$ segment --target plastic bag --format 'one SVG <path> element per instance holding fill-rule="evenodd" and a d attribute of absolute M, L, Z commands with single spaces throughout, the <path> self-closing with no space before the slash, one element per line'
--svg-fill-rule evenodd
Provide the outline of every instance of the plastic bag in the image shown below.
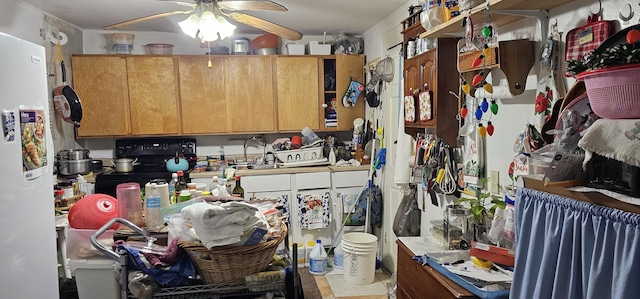
<path fill-rule="evenodd" d="M 420 236 L 421 211 L 418 209 L 417 194 L 417 188 L 414 184 L 410 190 L 410 192 L 403 197 L 396 213 L 393 224 L 393 230 L 397 237 L 416 236 Z"/>

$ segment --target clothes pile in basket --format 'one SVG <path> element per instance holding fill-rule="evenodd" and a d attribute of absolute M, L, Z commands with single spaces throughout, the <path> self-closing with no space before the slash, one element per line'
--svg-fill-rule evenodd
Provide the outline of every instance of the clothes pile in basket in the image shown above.
<path fill-rule="evenodd" d="M 195 203 L 183 208 L 181 211 L 182 216 L 192 224 L 196 234 L 204 246 L 208 249 L 218 246 L 231 245 L 252 245 L 260 242 L 269 229 L 269 224 L 263 213 L 259 213 L 257 207 L 247 202 L 233 201 L 227 202 L 205 202 Z"/>

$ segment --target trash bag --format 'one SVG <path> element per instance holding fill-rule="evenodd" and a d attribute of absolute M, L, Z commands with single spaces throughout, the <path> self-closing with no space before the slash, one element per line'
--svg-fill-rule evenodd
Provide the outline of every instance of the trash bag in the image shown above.
<path fill-rule="evenodd" d="M 417 194 L 417 186 L 412 185 L 409 193 L 403 197 L 396 213 L 393 224 L 393 230 L 397 237 L 416 236 L 420 236 L 421 211 L 418 209 Z"/>

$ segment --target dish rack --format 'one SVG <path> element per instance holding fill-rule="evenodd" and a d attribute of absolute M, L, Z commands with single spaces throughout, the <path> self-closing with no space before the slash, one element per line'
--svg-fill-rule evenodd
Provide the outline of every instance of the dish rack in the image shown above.
<path fill-rule="evenodd" d="M 190 299 L 203 298 L 201 299 L 222 298 L 236 298 L 240 296 L 252 295 L 256 295 L 264 293 L 255 291 L 257 286 L 243 282 L 229 282 L 231 283 L 209 284 L 201 284 L 187 285 L 176 287 L 162 287 L 158 292 L 154 294 L 153 298 Z M 97 241 L 99 237 L 113 225 L 117 222 L 127 226 L 143 236 L 146 236 L 144 230 L 125 219 L 119 218 L 113 218 L 91 235 L 90 241 L 92 245 L 108 257 L 117 261 L 120 268 L 120 276 L 119 281 L 121 288 L 121 298 L 125 299 L 130 298 L 136 298 L 128 289 L 128 257 L 126 253 L 120 254 L 108 249 Z M 285 282 L 279 281 L 260 285 L 260 289 L 270 290 L 270 292 L 280 290 L 282 296 L 286 291 L 287 287 Z M 291 267 L 293 274 L 293 284 L 294 298 L 296 298 L 301 286 L 298 275 L 297 260 L 293 258 L 293 263 Z M 288 241 L 286 235 L 283 238 L 286 244 Z M 292 254 L 297 254 L 296 245 Z M 288 243 L 284 247 L 288 249 Z M 284 232 L 286 234 L 286 228 Z"/>
<path fill-rule="evenodd" d="M 324 158 L 323 153 L 323 147 L 311 147 L 307 148 L 304 148 L 292 150 L 275 151 L 274 154 L 281 162 L 285 163 L 298 162 L 309 161 L 313 161 L 320 160 Z"/>

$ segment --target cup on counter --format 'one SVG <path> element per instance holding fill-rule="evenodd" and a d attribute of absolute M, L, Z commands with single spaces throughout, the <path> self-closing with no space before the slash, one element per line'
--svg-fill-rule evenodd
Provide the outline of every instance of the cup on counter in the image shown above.
<path fill-rule="evenodd" d="M 292 135 L 291 140 L 292 148 L 297 149 L 301 147 L 302 145 L 302 140 L 301 136 L 297 135 L 293 136 Z"/>

